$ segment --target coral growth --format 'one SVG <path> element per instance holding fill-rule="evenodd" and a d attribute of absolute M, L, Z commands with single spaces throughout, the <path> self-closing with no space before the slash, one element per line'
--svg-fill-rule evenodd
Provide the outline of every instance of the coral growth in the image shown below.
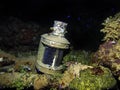
<path fill-rule="evenodd" d="M 99 49 L 95 54 L 94 61 L 96 58 L 97 63 L 101 65 L 109 67 L 112 71 L 115 76 L 116 74 L 119 78 L 120 74 L 120 73 L 116 73 L 120 70 L 120 13 L 116 14 L 114 17 L 110 17 L 105 20 L 105 23 L 102 24 L 105 26 L 101 31 L 101 32 L 105 33 L 104 41 L 105 41 L 104 43 L 100 45 Z"/>
<path fill-rule="evenodd" d="M 37 90 L 38 90 L 48 85 L 49 80 L 46 75 L 41 75 L 43 76 L 40 76 L 34 80 L 34 89 Z"/>
<path fill-rule="evenodd" d="M 115 40 L 116 40 L 120 39 L 120 13 L 117 14 L 113 17 L 111 17 L 111 16 L 107 18 L 103 24 L 105 26 L 101 31 L 101 32 L 105 33 L 104 41 Z"/>
<path fill-rule="evenodd" d="M 76 64 L 74 64 L 70 65 L 70 66 L 65 72 L 63 75 L 63 76 L 59 81 L 61 87 L 64 88 L 70 85 L 68 84 L 74 79 L 77 77 L 79 77 L 79 74 L 81 70 L 84 70 L 88 68 L 92 68 L 92 66 L 84 65 L 83 65 L 80 63 Z"/>
<path fill-rule="evenodd" d="M 69 85 L 71 89 L 72 87 L 72 90 L 105 90 L 103 89 L 107 90 L 106 89 L 114 87 L 114 86 L 116 83 L 116 81 L 112 75 L 109 69 L 102 67 L 95 67 L 97 68 L 88 69 L 80 72 L 80 76 L 79 78 L 75 78 L 70 84 L 71 85 Z M 100 74 L 94 74 L 94 72 L 98 72 Z"/>
<path fill-rule="evenodd" d="M 116 81 L 115 80 L 112 76 L 111 72 L 107 69 L 104 69 L 100 67 L 96 67 L 90 66 L 75 62 L 70 64 L 68 67 L 68 68 L 63 74 L 57 75 L 59 74 L 55 75 L 37 74 L 32 71 L 32 70 L 29 72 L 24 71 L 24 66 L 30 66 L 31 70 L 33 66 L 34 65 L 30 65 L 35 63 L 31 62 L 32 61 L 34 61 L 34 59 L 30 60 L 30 58 L 24 58 L 24 61 L 23 58 L 16 58 L 15 61 L 15 68 L 14 72 L 6 72 L 2 74 L 0 74 L 0 80 L 3 82 L 0 82 L 0 86 L 16 88 L 18 90 L 19 90 L 33 86 L 33 88 L 37 90 L 42 89 L 47 90 L 60 90 L 64 89 L 69 90 L 66 88 L 69 88 L 71 90 L 88 90 L 86 89 L 93 90 L 101 90 L 103 88 L 109 88 L 115 85 Z M 119 72 L 115 73 L 118 74 L 119 74 Z M 15 72 L 18 71 L 17 73 Z M 49 89 L 48 88 L 49 86 Z M 96 89 L 97 88 L 99 89 Z"/>
<path fill-rule="evenodd" d="M 71 50 L 71 52 L 66 55 L 63 59 L 63 63 L 64 63 L 68 64 L 66 65 L 69 66 L 69 64 L 77 62 L 84 64 L 85 64 L 89 65 L 92 57 L 92 53 L 88 51 L 88 52 L 83 50 L 83 51 L 78 50 L 78 51 Z"/>

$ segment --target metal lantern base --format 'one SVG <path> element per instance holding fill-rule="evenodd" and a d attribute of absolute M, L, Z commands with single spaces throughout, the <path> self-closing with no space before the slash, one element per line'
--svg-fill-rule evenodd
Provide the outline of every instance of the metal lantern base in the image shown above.
<path fill-rule="evenodd" d="M 50 68 L 43 67 L 43 66 L 38 64 L 37 62 L 36 64 L 36 68 L 38 72 L 40 72 L 48 74 L 53 74 L 51 75 L 55 74 L 59 74 L 62 73 L 62 66 L 56 67 L 59 69 L 55 70 Z"/>

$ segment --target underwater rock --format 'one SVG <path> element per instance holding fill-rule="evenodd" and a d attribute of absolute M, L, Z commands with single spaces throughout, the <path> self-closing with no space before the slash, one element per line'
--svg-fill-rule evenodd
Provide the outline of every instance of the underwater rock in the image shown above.
<path fill-rule="evenodd" d="M 28 46 L 27 49 L 27 50 L 31 50 L 31 49 L 35 50 L 36 49 L 36 45 L 40 44 L 39 43 L 39 40 L 40 36 L 43 32 L 47 31 L 48 27 L 46 25 L 46 27 L 41 24 L 39 24 L 35 22 L 31 21 L 27 22 L 20 19 L 16 17 L 11 16 L 9 17 L 5 17 L 4 16 L 3 21 L 0 21 L 1 25 L 0 23 L 0 40 L 1 46 L 0 44 L 1 49 L 4 49 L 8 51 L 8 50 L 19 51 L 27 51 L 23 49 L 26 49 L 26 47 L 24 48 L 23 46 Z"/>

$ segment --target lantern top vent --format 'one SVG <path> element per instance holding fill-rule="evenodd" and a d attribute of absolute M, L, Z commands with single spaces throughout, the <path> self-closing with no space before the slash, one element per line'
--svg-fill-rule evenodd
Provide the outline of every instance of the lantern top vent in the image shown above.
<path fill-rule="evenodd" d="M 55 20 L 54 23 L 53 27 L 51 29 L 53 30 L 52 34 L 55 35 L 59 36 L 64 37 L 65 33 L 67 33 L 66 29 L 67 25 L 67 23 L 60 21 Z"/>

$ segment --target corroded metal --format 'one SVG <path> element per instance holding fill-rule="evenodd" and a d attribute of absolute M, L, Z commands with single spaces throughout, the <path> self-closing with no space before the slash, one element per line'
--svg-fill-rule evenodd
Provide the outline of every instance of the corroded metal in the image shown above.
<path fill-rule="evenodd" d="M 63 53 L 64 49 L 68 49 L 69 48 L 69 44 L 70 44 L 68 40 L 64 37 L 65 32 L 66 34 L 66 30 L 65 30 L 67 25 L 68 24 L 60 21 L 54 21 L 54 26 L 50 29 L 54 30 L 50 33 L 41 35 L 41 37 L 38 53 L 38 57 L 36 63 L 36 67 L 39 71 L 50 74 L 57 72 L 59 72 L 62 68 L 61 62 L 63 55 Z"/>
<path fill-rule="evenodd" d="M 63 37 L 59 37 L 55 35 L 49 34 L 45 34 L 41 36 L 41 42 L 47 45 L 52 47 L 64 49 L 68 49 L 69 47 L 69 43 L 67 39 Z"/>

